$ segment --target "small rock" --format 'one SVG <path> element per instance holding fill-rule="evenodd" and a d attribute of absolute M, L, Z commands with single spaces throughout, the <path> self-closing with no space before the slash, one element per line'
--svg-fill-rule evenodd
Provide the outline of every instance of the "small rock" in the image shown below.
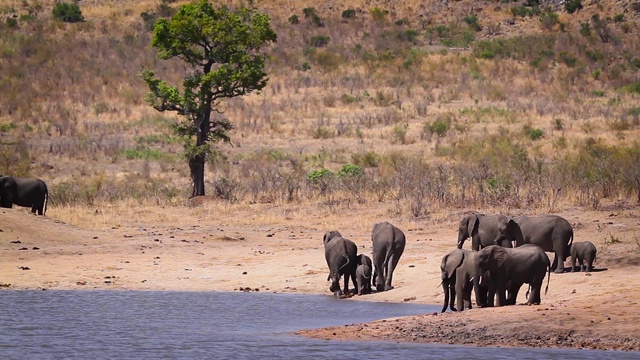
<path fill-rule="evenodd" d="M 241 273 L 244 275 L 247 275 L 247 272 L 245 271 Z"/>
<path fill-rule="evenodd" d="M 33 247 L 32 250 L 38 250 L 41 248 L 37 247 Z"/>

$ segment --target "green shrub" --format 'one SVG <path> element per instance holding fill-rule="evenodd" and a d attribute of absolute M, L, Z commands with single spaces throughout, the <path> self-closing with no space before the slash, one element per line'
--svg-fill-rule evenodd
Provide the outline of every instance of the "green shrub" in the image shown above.
<path fill-rule="evenodd" d="M 541 13 L 539 17 L 540 22 L 543 29 L 550 30 L 559 22 L 558 19 L 558 15 L 555 13 L 551 11 L 546 11 L 542 13 Z"/>
<path fill-rule="evenodd" d="M 415 43 L 418 36 L 418 32 L 415 30 L 411 29 L 407 29 L 404 31 L 400 32 L 397 36 L 399 40 L 408 42 Z"/>
<path fill-rule="evenodd" d="M 344 19 L 351 19 L 356 17 L 356 11 L 353 9 L 348 9 L 343 11 L 341 17 Z"/>
<path fill-rule="evenodd" d="M 564 129 L 564 122 L 562 119 L 558 118 L 554 118 L 552 122 L 553 129 L 559 131 Z"/>
<path fill-rule="evenodd" d="M 314 7 L 303 8 L 303 13 L 305 17 L 306 18 L 310 19 L 312 23 L 319 27 L 324 27 L 324 23 L 319 16 L 316 11 Z"/>
<path fill-rule="evenodd" d="M 432 122 L 426 122 L 423 128 L 423 132 L 431 134 L 434 134 L 439 137 L 444 137 L 450 129 L 451 125 L 451 121 L 449 117 L 444 116 L 440 116 Z"/>
<path fill-rule="evenodd" d="M 311 46 L 318 47 L 323 47 L 327 45 L 331 39 L 331 37 L 327 35 L 315 35 L 317 36 L 312 36 L 309 43 Z"/>
<path fill-rule="evenodd" d="M 18 20 L 12 17 L 8 17 L 6 20 L 6 23 L 9 28 L 18 28 Z"/>
<path fill-rule="evenodd" d="M 541 129 L 531 127 L 531 125 L 526 125 L 523 127 L 523 131 L 528 138 L 534 141 L 537 140 L 542 139 L 545 135 L 543 130 Z"/>
<path fill-rule="evenodd" d="M 52 11 L 52 14 L 55 19 L 70 23 L 81 22 L 85 20 L 78 5 L 74 3 L 56 3 Z"/>
<path fill-rule="evenodd" d="M 16 127 L 15 123 L 11 122 L 12 123 L 0 123 L 0 132 L 8 132 L 16 128 Z"/>
<path fill-rule="evenodd" d="M 386 20 L 386 15 L 390 12 L 387 10 L 385 10 L 378 7 L 373 7 L 370 11 L 372 17 L 374 21 L 378 22 L 382 22 Z"/>
<path fill-rule="evenodd" d="M 471 29 L 477 32 L 481 30 L 481 28 L 479 24 L 478 23 L 478 19 L 476 14 L 472 14 L 464 17 L 463 20 Z"/>
<path fill-rule="evenodd" d="M 582 9 L 583 7 L 581 0 L 567 0 L 564 5 L 565 10 L 570 14 L 572 14 L 578 10 Z"/>
<path fill-rule="evenodd" d="M 332 138 L 334 135 L 333 131 L 327 127 L 321 126 L 319 126 L 314 129 L 312 136 L 315 139 L 325 139 Z"/>
<path fill-rule="evenodd" d="M 613 20 L 615 23 L 620 23 L 625 21 L 623 12 L 618 14 L 614 15 Z"/>
<path fill-rule="evenodd" d="M 122 152 L 124 157 L 129 160 L 136 159 L 156 160 L 160 159 L 164 157 L 164 155 L 161 151 L 143 146 L 137 146 L 132 149 L 124 149 Z"/>
<path fill-rule="evenodd" d="M 338 171 L 337 176 L 341 178 L 352 177 L 356 177 L 361 176 L 364 172 L 362 168 L 356 165 L 352 164 L 346 164 Z"/>
<path fill-rule="evenodd" d="M 514 17 L 531 17 L 536 16 L 540 14 L 540 10 L 538 6 L 531 7 L 527 7 L 527 6 L 522 5 L 520 6 L 515 6 L 510 9 L 513 16 Z"/>
<path fill-rule="evenodd" d="M 408 25 L 409 23 L 409 21 L 407 17 L 405 17 L 401 19 L 395 21 L 395 25 L 402 26 Z"/>
<path fill-rule="evenodd" d="M 559 56 L 559 60 L 564 63 L 570 68 L 574 67 L 577 63 L 577 58 L 571 54 L 566 51 L 561 51 L 558 56 Z"/>
<path fill-rule="evenodd" d="M 620 89 L 623 91 L 633 93 L 639 93 L 640 95 L 640 82 L 636 82 L 638 83 L 633 83 L 625 86 Z"/>
<path fill-rule="evenodd" d="M 334 175 L 331 171 L 325 168 L 323 168 L 318 170 L 314 170 L 308 173 L 307 178 L 308 181 L 315 184 L 320 182 Z"/>
<path fill-rule="evenodd" d="M 585 37 L 590 37 L 592 32 L 591 31 L 591 27 L 589 23 L 587 22 L 583 23 L 581 23 L 581 27 L 579 31 L 580 34 Z"/>
<path fill-rule="evenodd" d="M 294 24 L 299 24 L 300 21 L 299 20 L 298 16 L 294 14 L 295 15 L 291 15 L 288 19 L 288 22 L 291 24 L 296 25 Z"/>

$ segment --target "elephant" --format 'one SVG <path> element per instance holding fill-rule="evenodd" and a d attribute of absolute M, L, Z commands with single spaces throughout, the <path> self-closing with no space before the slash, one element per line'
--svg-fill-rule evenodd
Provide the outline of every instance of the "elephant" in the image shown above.
<path fill-rule="evenodd" d="M 40 215 L 45 215 L 48 201 L 48 190 L 46 184 L 42 180 L 35 178 L 21 178 L 9 176 L 0 176 L 0 207 L 7 208 L 12 208 L 13 204 L 20 206 L 31 208 L 31 212 Z"/>
<path fill-rule="evenodd" d="M 594 244 L 589 241 L 583 242 L 576 242 L 572 244 L 570 248 L 571 262 L 571 272 L 575 272 L 576 259 L 580 267 L 580 271 L 590 272 L 593 268 L 593 264 L 596 259 L 596 254 L 597 250 Z"/>
<path fill-rule="evenodd" d="M 374 224 L 372 231 L 372 254 L 374 267 L 373 284 L 379 292 L 393 289 L 392 282 L 393 273 L 402 254 L 405 248 L 406 240 L 404 233 L 399 229 L 387 221 Z"/>
<path fill-rule="evenodd" d="M 548 290 L 551 268 L 549 259 L 543 249 L 533 244 L 525 244 L 515 248 L 506 248 L 494 245 L 488 246 L 477 252 L 474 261 L 474 289 L 477 294 L 480 290 L 483 275 L 488 271 L 495 285 L 497 294 L 495 306 L 515 305 L 519 289 L 525 283 L 530 284 L 530 290 L 526 304 L 532 305 L 541 303 L 541 288 L 547 273 L 549 277 L 546 284 L 545 295 Z"/>
<path fill-rule="evenodd" d="M 445 312 L 448 306 L 453 311 L 461 311 L 472 308 L 471 299 L 471 294 L 473 290 L 474 260 L 476 252 L 462 249 L 454 249 L 443 257 L 440 267 L 441 271 L 442 286 L 444 291 L 444 304 L 441 312 Z M 495 288 L 491 282 L 489 273 L 484 273 L 482 283 L 479 284 L 480 289 L 476 294 L 476 304 L 481 307 L 493 306 L 493 300 L 495 296 Z M 453 306 L 456 301 L 457 308 Z"/>
<path fill-rule="evenodd" d="M 357 291 L 358 295 L 370 294 L 371 292 L 372 261 L 369 257 L 363 254 L 359 254 L 357 257 L 358 264 L 356 269 Z"/>
<path fill-rule="evenodd" d="M 472 241 L 472 250 L 476 251 L 483 247 L 491 245 L 498 245 L 511 248 L 513 246 L 512 242 L 516 242 L 521 241 L 522 235 L 518 226 L 512 218 L 500 214 L 496 215 L 486 215 L 478 213 L 473 213 L 463 216 L 459 224 L 457 248 L 462 249 L 464 243 L 467 238 L 471 237 Z"/>
<path fill-rule="evenodd" d="M 569 249 L 573 241 L 573 230 L 571 224 L 565 219 L 559 216 L 553 215 L 545 216 L 521 216 L 514 219 L 519 226 L 522 233 L 522 241 L 517 242 L 516 246 L 529 243 L 537 245 L 545 251 L 556 253 L 555 254 L 551 269 L 556 273 L 564 273 L 564 262 L 569 255 Z"/>
<path fill-rule="evenodd" d="M 358 264 L 357 253 L 357 246 L 351 240 L 343 238 L 341 234 L 337 231 L 330 231 L 325 233 L 323 239 L 325 254 L 325 258 L 330 272 L 327 281 L 331 281 L 330 291 L 333 292 L 336 298 L 341 298 L 343 294 L 340 290 L 340 286 L 339 281 L 341 276 L 344 276 L 344 295 L 349 294 L 349 289 L 348 282 L 350 277 L 355 288 L 357 286 L 355 272 Z"/>

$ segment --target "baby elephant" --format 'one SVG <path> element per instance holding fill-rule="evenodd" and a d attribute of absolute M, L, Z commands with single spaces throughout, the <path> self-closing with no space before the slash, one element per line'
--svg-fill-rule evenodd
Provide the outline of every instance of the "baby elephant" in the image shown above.
<path fill-rule="evenodd" d="M 369 294 L 371 293 L 371 286 L 372 264 L 372 260 L 367 256 L 363 254 L 359 254 L 357 257 L 358 263 L 356 270 L 356 274 L 357 286 L 358 295 Z"/>
<path fill-rule="evenodd" d="M 571 272 L 574 272 L 575 267 L 577 258 L 578 264 L 580 267 L 580 271 L 584 271 L 589 272 L 593 269 L 593 264 L 596 259 L 596 248 L 594 244 L 588 241 L 583 242 L 576 242 L 572 244 L 570 249 L 571 261 Z"/>

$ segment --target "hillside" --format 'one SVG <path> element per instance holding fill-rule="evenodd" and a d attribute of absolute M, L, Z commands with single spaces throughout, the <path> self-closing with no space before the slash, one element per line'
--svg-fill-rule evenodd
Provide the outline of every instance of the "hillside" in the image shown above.
<path fill-rule="evenodd" d="M 230 133 L 233 145 L 219 144 L 220 155 L 207 166 L 207 190 L 210 195 L 238 202 L 373 201 L 399 201 L 411 217 L 425 216 L 427 203 L 436 208 L 497 206 L 551 210 L 564 205 L 599 206 L 602 199 L 632 203 L 640 198 L 638 77 L 640 73 L 639 5 L 632 1 L 581 1 L 583 7 L 570 14 L 565 6 L 549 0 L 536 7 L 524 1 L 327 1 L 318 6 L 310 1 L 274 1 L 221 1 L 231 7 L 250 5 L 270 15 L 279 40 L 269 51 L 269 84 L 262 93 L 221 102 L 221 109 L 236 128 Z M 140 69 L 151 68 L 178 84 L 185 69 L 176 61 L 159 61 L 150 45 L 153 20 L 172 14 L 182 1 L 83 1 L 80 5 L 85 22 L 65 23 L 52 19 L 53 0 L 33 3 L 10 0 L 1 10 L 3 15 L 0 85 L 4 105 L 0 110 L 0 172 L 41 177 L 50 184 L 54 206 L 79 203 L 112 202 L 131 198 L 159 203 L 185 200 L 189 189 L 189 177 L 180 142 L 169 127 L 178 120 L 174 113 L 158 113 L 143 101 L 147 89 L 139 77 Z M 323 168 L 336 172 L 349 163 L 366 171 L 358 181 L 325 178 L 321 184 L 307 182 L 309 175 Z"/>

